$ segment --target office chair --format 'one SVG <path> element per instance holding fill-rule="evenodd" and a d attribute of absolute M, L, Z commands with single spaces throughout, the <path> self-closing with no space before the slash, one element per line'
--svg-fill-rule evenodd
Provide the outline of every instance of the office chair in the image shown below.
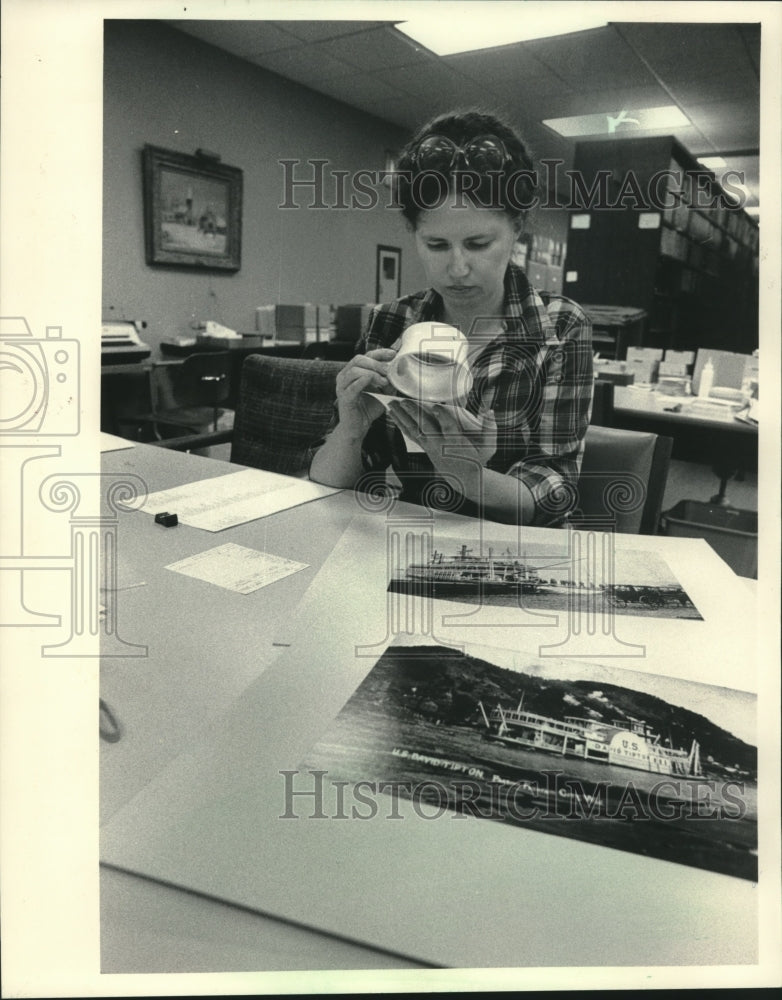
<path fill-rule="evenodd" d="M 250 355 L 243 366 L 232 441 L 230 462 L 295 476 L 306 473 L 316 444 L 321 440 L 333 417 L 336 394 L 336 377 L 344 363 L 332 361 L 295 359 Z"/>
<path fill-rule="evenodd" d="M 152 410 L 141 418 L 151 424 L 156 438 L 165 439 L 160 427 L 177 428 L 194 433 L 210 428 L 217 432 L 219 423 L 228 411 L 222 405 L 230 397 L 232 360 L 230 351 L 193 354 L 186 357 L 182 364 L 174 367 L 159 366 L 152 369 L 151 378 Z"/>
<path fill-rule="evenodd" d="M 578 498 L 576 507 L 567 521 L 575 527 L 589 527 L 591 516 L 612 517 L 615 521 L 615 530 L 623 533 L 654 534 L 658 531 L 673 442 L 671 438 L 650 433 L 590 425 L 587 429 L 582 466 L 578 484 Z"/>

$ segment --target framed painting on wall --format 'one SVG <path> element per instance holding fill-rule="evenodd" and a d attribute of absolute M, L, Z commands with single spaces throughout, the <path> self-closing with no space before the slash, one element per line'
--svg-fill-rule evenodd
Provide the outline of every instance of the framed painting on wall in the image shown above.
<path fill-rule="evenodd" d="M 170 265 L 208 270 L 237 271 L 241 266 L 242 170 L 221 163 L 217 156 L 199 151 L 192 156 L 146 144 L 143 150 L 144 207 L 146 259 L 148 265 Z"/>
<path fill-rule="evenodd" d="M 378 245 L 376 253 L 376 286 L 375 303 L 388 302 L 401 296 L 401 249 L 397 247 Z"/>

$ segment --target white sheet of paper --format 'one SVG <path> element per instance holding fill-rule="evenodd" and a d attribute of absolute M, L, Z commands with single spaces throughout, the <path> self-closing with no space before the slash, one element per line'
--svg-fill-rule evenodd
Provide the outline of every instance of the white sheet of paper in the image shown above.
<path fill-rule="evenodd" d="M 280 579 L 306 568 L 308 564 L 301 563 L 233 543 L 227 543 L 194 555 L 167 566 L 169 570 L 207 582 L 241 594 L 250 594 Z"/>
<path fill-rule="evenodd" d="M 101 453 L 111 451 L 129 449 L 135 447 L 135 443 L 109 433 L 100 432 L 100 449 Z"/>
<path fill-rule="evenodd" d="M 249 469 L 227 475 L 189 484 L 149 495 L 141 510 L 151 514 L 166 511 L 177 513 L 179 522 L 210 531 L 219 531 L 333 494 L 340 491 L 311 482 L 260 470 Z"/>
<path fill-rule="evenodd" d="M 406 448 L 409 453 L 424 453 L 424 449 L 418 444 L 400 431 Z M 369 392 L 367 394 L 378 400 L 384 407 L 387 411 L 390 401 L 400 398 L 377 393 Z"/>

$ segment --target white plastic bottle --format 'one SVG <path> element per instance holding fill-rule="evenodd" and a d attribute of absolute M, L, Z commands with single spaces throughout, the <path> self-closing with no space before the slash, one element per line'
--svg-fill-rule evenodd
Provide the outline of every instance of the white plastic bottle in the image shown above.
<path fill-rule="evenodd" d="M 709 396 L 713 385 L 715 372 L 713 363 L 710 358 L 706 362 L 701 372 L 698 392 L 698 396 L 704 398 Z"/>

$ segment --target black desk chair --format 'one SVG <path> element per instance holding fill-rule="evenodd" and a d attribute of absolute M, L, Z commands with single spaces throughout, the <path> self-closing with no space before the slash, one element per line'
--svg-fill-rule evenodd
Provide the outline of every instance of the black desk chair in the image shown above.
<path fill-rule="evenodd" d="M 622 533 L 654 534 L 658 532 L 673 443 L 671 438 L 650 433 L 590 425 L 587 430 L 581 472 L 578 484 L 578 498 L 576 510 L 569 516 L 569 523 L 575 527 L 590 527 L 590 517 L 613 518 L 615 530 Z"/>
<path fill-rule="evenodd" d="M 178 430 L 196 434 L 210 428 L 214 433 L 228 409 L 222 405 L 230 398 L 232 357 L 228 351 L 190 354 L 180 365 L 154 367 L 151 372 L 151 396 L 152 406 L 150 412 L 141 415 L 136 419 L 151 425 L 155 438 L 160 440 L 173 435 L 164 433 L 164 429 Z"/>

